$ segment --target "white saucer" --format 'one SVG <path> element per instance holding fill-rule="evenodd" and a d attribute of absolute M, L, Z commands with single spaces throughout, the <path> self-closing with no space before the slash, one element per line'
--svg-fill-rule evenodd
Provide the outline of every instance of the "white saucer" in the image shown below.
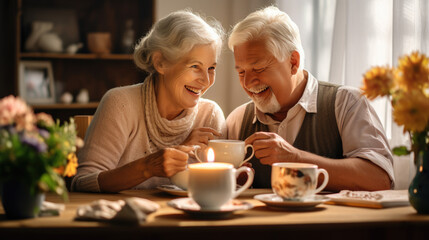
<path fill-rule="evenodd" d="M 160 185 L 162 186 L 158 186 L 157 189 L 162 190 L 160 191 L 166 192 L 172 195 L 184 197 L 188 196 L 188 195 L 187 191 L 180 188 L 175 185 Z"/>
<path fill-rule="evenodd" d="M 306 209 L 313 208 L 318 205 L 329 200 L 329 198 L 325 196 L 321 195 L 315 195 L 301 201 L 285 200 L 275 194 L 260 194 L 253 197 L 256 199 L 264 203 L 269 207 L 282 208 Z"/>
<path fill-rule="evenodd" d="M 195 217 L 202 218 L 223 218 L 228 216 L 234 212 L 240 210 L 247 210 L 253 208 L 253 205 L 247 202 L 235 199 L 223 205 L 220 210 L 202 210 L 198 204 L 190 198 L 178 198 L 168 202 L 167 205 L 174 208 L 185 212 Z"/>

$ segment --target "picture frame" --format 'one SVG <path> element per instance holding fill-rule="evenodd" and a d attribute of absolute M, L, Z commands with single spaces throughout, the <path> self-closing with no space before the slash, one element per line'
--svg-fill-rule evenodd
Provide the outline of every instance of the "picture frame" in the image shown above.
<path fill-rule="evenodd" d="M 32 104 L 40 104 L 55 103 L 54 80 L 52 66 L 51 62 L 47 61 L 21 61 L 19 68 L 19 96 L 24 99 L 27 103 Z"/>

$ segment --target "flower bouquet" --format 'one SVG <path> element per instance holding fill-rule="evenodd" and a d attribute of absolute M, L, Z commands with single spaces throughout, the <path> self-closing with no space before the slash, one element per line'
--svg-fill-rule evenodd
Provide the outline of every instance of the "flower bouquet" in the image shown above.
<path fill-rule="evenodd" d="M 417 167 L 417 173 L 409 189 L 411 204 L 420 212 L 424 212 L 429 213 L 429 177 L 427 176 L 429 168 L 429 85 L 429 58 L 425 55 L 418 52 L 413 52 L 409 55 L 406 55 L 400 58 L 397 68 L 386 67 L 373 67 L 364 74 L 362 90 L 365 95 L 371 100 L 379 96 L 385 96 L 389 98 L 393 109 L 393 118 L 396 123 L 404 128 L 404 132 L 409 134 L 411 142 L 411 149 L 404 146 L 395 147 L 392 152 L 396 155 L 406 155 L 414 152 L 414 162 Z M 418 194 L 426 203 L 423 210 L 419 211 L 414 205 L 412 197 Z M 422 183 L 416 183 L 418 177 Z M 414 203 L 417 205 L 422 205 L 419 203 Z M 426 173 L 426 175 L 421 174 Z"/>
<path fill-rule="evenodd" d="M 0 182 L 2 190 L 2 201 L 5 208 L 6 188 L 4 184 L 14 182 L 19 183 L 27 187 L 31 196 L 50 191 L 62 196 L 65 201 L 67 198 L 67 190 L 64 181 L 63 176 L 73 176 L 76 172 L 77 165 L 76 148 L 83 144 L 82 140 L 76 136 L 76 128 L 73 119 L 61 125 L 58 120 L 55 123 L 50 115 L 43 113 L 35 114 L 32 110 L 22 99 L 9 96 L 0 100 Z M 17 187 L 10 188 L 15 192 Z"/>
<path fill-rule="evenodd" d="M 379 96 L 386 96 L 390 99 L 393 110 L 393 120 L 400 126 L 404 126 L 404 132 L 409 132 L 411 139 L 411 150 L 404 146 L 394 148 L 393 153 L 397 155 L 406 155 L 414 151 L 416 159 L 420 152 L 429 150 L 429 140 L 428 136 L 429 126 L 429 58 L 423 54 L 414 51 L 410 56 L 405 56 L 399 59 L 399 64 L 397 68 L 383 67 L 374 67 L 364 74 L 362 91 L 371 100 Z"/>

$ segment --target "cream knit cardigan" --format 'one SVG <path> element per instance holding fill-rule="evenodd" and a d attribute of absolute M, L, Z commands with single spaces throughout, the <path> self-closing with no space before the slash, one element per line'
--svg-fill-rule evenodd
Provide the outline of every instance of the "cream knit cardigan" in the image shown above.
<path fill-rule="evenodd" d="M 84 147 L 78 152 L 79 165 L 77 173 L 72 182 L 72 191 L 100 192 L 98 181 L 98 174 L 103 171 L 114 169 L 146 156 L 151 152 L 147 143 L 149 141 L 144 116 L 144 109 L 142 89 L 143 83 L 139 84 L 111 89 L 104 95 L 97 109 L 93 119 L 86 133 Z M 193 128 L 204 127 L 210 127 L 215 129 L 221 131 L 224 126 L 225 120 L 224 115 L 220 107 L 213 101 L 201 98 L 198 105 L 198 113 L 195 119 Z M 134 187 L 136 189 L 142 189 L 155 188 L 160 185 L 165 184 L 172 184 L 168 178 L 158 177 L 153 177 Z"/>

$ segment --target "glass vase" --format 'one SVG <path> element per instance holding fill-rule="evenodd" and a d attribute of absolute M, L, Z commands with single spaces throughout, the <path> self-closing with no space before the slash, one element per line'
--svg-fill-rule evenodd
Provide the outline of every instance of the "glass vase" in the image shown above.
<path fill-rule="evenodd" d="M 417 166 L 416 174 L 411 183 L 409 187 L 409 199 L 410 203 L 416 210 L 420 214 L 429 214 L 429 151 L 421 151 L 417 159 L 416 168 Z"/>

